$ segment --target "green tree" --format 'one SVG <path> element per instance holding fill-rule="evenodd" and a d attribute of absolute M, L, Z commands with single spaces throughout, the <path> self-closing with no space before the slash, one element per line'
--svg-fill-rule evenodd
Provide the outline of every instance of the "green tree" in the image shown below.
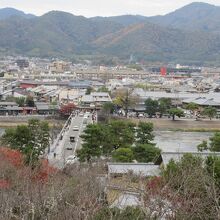
<path fill-rule="evenodd" d="M 26 101 L 25 102 L 28 107 L 34 107 L 35 105 L 34 100 L 32 96 L 27 96 Z"/>
<path fill-rule="evenodd" d="M 216 108 L 210 106 L 205 108 L 204 109 L 202 112 L 202 114 L 210 118 L 210 120 L 216 116 L 217 112 Z"/>
<path fill-rule="evenodd" d="M 18 104 L 19 107 L 24 107 L 25 103 L 25 98 L 24 97 L 20 97 L 15 99 L 17 104 Z"/>
<path fill-rule="evenodd" d="M 109 93 L 110 92 L 107 87 L 103 86 L 97 90 L 99 91 L 97 92 L 105 92 Z"/>
<path fill-rule="evenodd" d="M 207 157 L 207 158 L 205 162 L 206 162 L 206 166 L 207 170 L 211 176 L 215 179 L 217 185 L 220 187 L 220 157 L 212 156 L 211 156 Z"/>
<path fill-rule="evenodd" d="M 119 106 L 124 109 L 125 113 L 125 117 L 127 117 L 128 112 L 129 108 L 134 107 L 138 101 L 138 97 L 132 94 L 133 92 L 133 90 L 131 89 L 120 89 L 116 91 L 113 95 L 115 96 L 114 103 L 115 104 Z"/>
<path fill-rule="evenodd" d="M 16 101 L 14 96 L 10 95 L 11 96 L 7 96 L 5 100 L 5 101 L 10 102 L 15 102 Z"/>
<path fill-rule="evenodd" d="M 102 154 L 103 135 L 103 127 L 99 124 L 89 124 L 84 131 L 84 134 L 82 135 L 81 136 L 83 142 L 82 147 L 81 149 L 77 151 L 77 156 L 81 162 L 86 162 L 84 161 L 90 162 L 92 158 L 100 157 Z"/>
<path fill-rule="evenodd" d="M 56 111 L 57 113 L 58 109 L 58 105 L 57 101 L 52 101 L 54 102 L 51 102 L 49 106 L 50 112 L 54 115 Z"/>
<path fill-rule="evenodd" d="M 2 143 L 7 145 L 11 147 L 13 149 L 17 149 L 23 153 L 24 153 L 25 149 L 25 148 L 29 147 L 30 143 L 31 143 L 32 137 L 30 129 L 25 125 L 19 125 L 15 128 L 10 128 L 6 129 L 4 134 L 1 139 Z"/>
<path fill-rule="evenodd" d="M 159 107 L 160 117 L 164 116 L 163 115 L 163 114 L 167 113 L 170 108 L 171 108 L 172 104 L 171 99 L 169 98 L 161 98 L 157 101 L 159 102 Z"/>
<path fill-rule="evenodd" d="M 202 143 L 197 146 L 198 151 L 202 152 L 203 151 L 208 150 L 208 145 L 207 141 L 203 141 Z"/>
<path fill-rule="evenodd" d="M 179 117 L 179 118 L 184 116 L 184 111 L 180 109 L 176 108 L 172 108 L 168 110 L 168 113 L 172 116 L 172 120 L 175 120 L 175 116 Z"/>
<path fill-rule="evenodd" d="M 147 144 L 154 139 L 153 130 L 153 123 L 140 122 L 138 125 L 138 126 L 136 130 L 137 135 L 136 133 L 136 135 L 137 143 L 142 144 Z"/>
<path fill-rule="evenodd" d="M 213 137 L 210 137 L 210 144 L 209 149 L 212 151 L 216 152 L 220 152 L 220 132 L 216 132 L 218 133 L 215 133 Z"/>
<path fill-rule="evenodd" d="M 111 138 L 111 142 L 114 147 L 114 149 L 129 147 L 134 143 L 135 139 L 135 128 L 134 130 L 135 124 L 133 123 L 119 120 L 115 120 L 110 122 L 107 129 L 110 129 Z"/>
<path fill-rule="evenodd" d="M 104 103 L 102 109 L 105 113 L 110 114 L 112 114 L 114 110 L 114 104 L 111 102 L 106 102 L 108 103 Z"/>
<path fill-rule="evenodd" d="M 143 70 L 142 66 L 138 64 L 131 64 L 127 66 L 128 68 L 138 70 L 136 71 L 140 71 Z"/>
<path fill-rule="evenodd" d="M 115 107 L 113 103 L 112 102 L 108 102 L 103 104 L 101 113 L 104 115 L 108 122 L 110 115 L 111 114 L 112 114 L 114 110 L 114 106 Z"/>
<path fill-rule="evenodd" d="M 134 158 L 133 151 L 129 148 L 120 148 L 118 149 L 112 153 L 112 156 L 115 162 L 132 162 Z"/>
<path fill-rule="evenodd" d="M 159 104 L 157 100 L 154 100 L 150 98 L 148 98 L 145 102 L 146 113 L 148 114 L 151 119 L 152 117 L 152 116 L 156 114 L 159 110 Z"/>
<path fill-rule="evenodd" d="M 48 123 L 44 121 L 40 121 L 35 119 L 31 119 L 30 121 L 29 119 L 28 125 L 20 125 L 15 128 L 6 129 L 5 133 L 2 138 L 1 141 L 13 149 L 19 150 L 23 155 L 24 153 L 26 163 L 32 165 L 30 166 L 35 166 L 38 162 L 40 158 L 45 152 L 45 151 L 48 147 L 49 150 L 50 132 L 50 131 Z"/>
<path fill-rule="evenodd" d="M 83 141 L 83 142 L 81 150 L 78 150 L 77 152 L 78 158 L 79 156 L 80 161 L 91 161 L 92 158 L 99 158 L 101 155 L 108 156 L 115 150 L 119 148 L 124 148 L 129 147 L 134 143 L 135 139 L 134 125 L 135 124 L 122 121 L 112 121 L 106 124 L 92 124 L 88 125 L 84 131 L 84 133 L 81 137 Z"/>
<path fill-rule="evenodd" d="M 187 109 L 193 112 L 193 113 L 197 110 L 199 109 L 199 105 L 195 103 L 191 102 L 188 104 L 187 103 L 186 109 Z"/>
<path fill-rule="evenodd" d="M 156 162 L 157 158 L 160 156 L 161 150 L 158 148 L 154 146 L 156 145 L 150 144 L 140 144 L 135 147 L 132 148 L 134 156 L 134 159 L 138 161 L 139 162 L 143 163 Z"/>
<path fill-rule="evenodd" d="M 85 94 L 88 95 L 92 94 L 90 93 L 94 91 L 95 90 L 91 87 L 88 87 Z"/>

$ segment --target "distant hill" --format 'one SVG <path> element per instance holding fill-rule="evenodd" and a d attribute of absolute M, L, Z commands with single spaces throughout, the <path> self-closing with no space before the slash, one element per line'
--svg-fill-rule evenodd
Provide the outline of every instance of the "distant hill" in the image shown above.
<path fill-rule="evenodd" d="M 220 33 L 220 7 L 218 6 L 211 5 L 206 3 L 195 2 L 190 4 L 175 11 L 164 16 L 159 16 L 151 17 L 147 19 L 148 21 L 153 22 L 160 25 L 171 26 L 175 28 L 190 30 L 199 30 L 209 32 L 216 32 Z"/>
<path fill-rule="evenodd" d="M 111 55 L 120 55 L 124 57 L 129 54 L 133 54 L 140 58 L 144 58 L 147 60 L 153 60 L 151 61 L 160 60 L 166 61 L 175 60 L 188 60 L 194 61 L 199 60 L 203 61 L 208 60 L 216 60 L 220 59 L 220 35 L 209 35 L 211 34 L 196 31 L 192 32 L 188 32 L 172 28 L 168 28 L 159 26 L 155 24 L 147 23 L 144 23 L 136 25 L 130 26 L 123 29 L 118 32 L 101 37 L 94 42 L 99 49 L 104 53 L 107 53 Z"/>
<path fill-rule="evenodd" d="M 171 26 L 174 28 L 190 30 L 197 30 L 209 32 L 216 32 L 220 33 L 220 7 L 205 3 L 198 2 L 194 2 L 166 15 L 162 16 L 158 16 L 148 17 L 137 15 L 127 15 L 108 17 L 95 17 L 90 20 L 98 20 L 113 21 L 122 24 L 123 26 L 127 26 L 140 23 L 146 22 L 146 21 L 161 25 L 162 26 Z"/>
<path fill-rule="evenodd" d="M 23 12 L 13 8 L 3 8 L 1 9 L 0 10 L 0 20 L 7 19 L 13 16 L 20 16 L 26 18 L 32 18 L 36 16 L 32 14 L 26 14 Z"/>
<path fill-rule="evenodd" d="M 102 17 L 86 18 L 82 16 L 75 16 L 69 13 L 57 11 L 52 11 L 42 16 L 29 18 L 22 15 L 14 15 L 4 19 L 0 20 L 0 54 L 21 54 L 30 56 L 53 57 L 59 56 L 64 57 L 71 57 L 75 55 L 112 56 L 116 56 L 122 59 L 128 59 L 132 53 L 138 60 L 142 59 L 152 61 L 184 61 L 188 62 L 197 61 L 211 61 L 216 62 L 220 60 L 220 14 L 219 7 L 203 3 L 193 3 L 164 16 L 147 17 L 136 15 L 129 15 L 110 17 Z"/>
<path fill-rule="evenodd" d="M 27 55 L 42 56 L 56 56 L 60 55 L 65 56 L 69 56 L 72 54 L 85 54 L 93 52 L 90 42 L 101 36 L 120 30 L 122 26 L 114 22 L 102 21 L 95 21 L 93 22 L 82 16 L 75 16 L 69 13 L 54 11 L 33 19 L 25 19 L 21 17 L 17 18 L 12 17 L 12 18 L 6 20 L 0 21 L 0 51 L 4 52 L 7 50 L 17 53 L 22 53 Z"/>
<path fill-rule="evenodd" d="M 127 26 L 140 23 L 147 21 L 147 17 L 146 17 L 139 15 L 122 15 L 120 16 L 104 17 L 96 17 L 90 18 L 90 20 L 95 21 L 112 21 L 120 24 L 124 26 Z"/>

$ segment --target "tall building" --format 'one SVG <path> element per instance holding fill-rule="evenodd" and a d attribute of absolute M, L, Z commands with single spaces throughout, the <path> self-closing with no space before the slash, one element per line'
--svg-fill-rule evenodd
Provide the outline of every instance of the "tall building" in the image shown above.
<path fill-rule="evenodd" d="M 51 72 L 60 73 L 67 71 L 69 71 L 70 67 L 69 63 L 61 61 L 54 61 L 51 65 L 50 63 L 49 69 Z"/>
<path fill-rule="evenodd" d="M 24 68 L 28 68 L 29 67 L 29 63 L 28 60 L 23 59 L 19 59 L 15 61 L 17 62 L 16 63 L 19 68 L 23 69 Z"/>

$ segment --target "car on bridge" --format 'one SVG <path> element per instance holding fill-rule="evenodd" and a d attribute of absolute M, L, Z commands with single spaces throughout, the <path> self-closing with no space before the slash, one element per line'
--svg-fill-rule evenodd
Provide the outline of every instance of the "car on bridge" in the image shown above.
<path fill-rule="evenodd" d="M 69 145 L 66 147 L 66 150 L 73 150 L 73 146 Z"/>
<path fill-rule="evenodd" d="M 70 165 L 76 163 L 78 160 L 76 156 L 75 155 L 71 155 L 67 157 L 65 163 L 66 165 Z"/>
<path fill-rule="evenodd" d="M 73 129 L 73 131 L 79 131 L 79 127 L 78 126 L 74 126 Z"/>
<path fill-rule="evenodd" d="M 75 142 L 75 136 L 70 136 L 70 142 L 73 143 Z"/>
<path fill-rule="evenodd" d="M 79 113 L 79 117 L 83 117 L 85 115 L 82 113 L 83 112 Z"/>

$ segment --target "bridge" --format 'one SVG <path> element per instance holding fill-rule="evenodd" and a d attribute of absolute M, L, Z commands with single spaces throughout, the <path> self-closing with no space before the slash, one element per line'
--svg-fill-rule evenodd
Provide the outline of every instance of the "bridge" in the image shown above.
<path fill-rule="evenodd" d="M 75 156 L 76 156 L 76 150 L 81 149 L 82 141 L 80 137 L 87 125 L 87 124 L 94 123 L 93 118 L 94 114 L 96 119 L 97 118 L 96 113 L 88 113 L 78 112 L 76 111 L 71 114 L 65 123 L 61 131 L 58 135 L 54 142 L 53 142 L 48 150 L 48 154 L 47 157 L 51 165 L 60 169 L 64 168 L 67 162 L 68 158 Z"/>

